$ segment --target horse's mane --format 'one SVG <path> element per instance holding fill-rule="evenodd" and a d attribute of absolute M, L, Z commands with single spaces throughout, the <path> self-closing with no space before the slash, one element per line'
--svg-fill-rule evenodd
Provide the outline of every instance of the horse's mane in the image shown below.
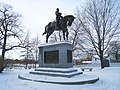
<path fill-rule="evenodd" d="M 70 17 L 72 17 L 76 18 L 72 15 L 67 15 L 63 17 L 65 18 Z"/>

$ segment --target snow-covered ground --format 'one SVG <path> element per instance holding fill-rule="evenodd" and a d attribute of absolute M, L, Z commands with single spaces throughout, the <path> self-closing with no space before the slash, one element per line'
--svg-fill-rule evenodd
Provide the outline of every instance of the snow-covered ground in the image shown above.
<path fill-rule="evenodd" d="M 24 80 L 18 79 L 18 75 L 22 73 L 27 73 L 32 70 L 31 69 L 27 70 L 23 69 L 8 69 L 4 71 L 4 72 L 0 74 L 0 90 L 120 90 L 120 63 L 118 64 L 111 64 L 111 67 L 103 68 L 105 69 L 100 69 L 99 65 L 94 65 L 96 64 L 92 65 L 90 64 L 82 65 L 78 65 L 74 67 L 80 70 L 81 70 L 80 67 L 93 67 L 93 71 L 92 72 L 86 71 L 85 70 L 84 74 L 96 75 L 100 78 L 99 79 L 96 83 L 92 84 L 76 85 L 68 85 L 56 84 L 46 83 L 36 82 Z"/>

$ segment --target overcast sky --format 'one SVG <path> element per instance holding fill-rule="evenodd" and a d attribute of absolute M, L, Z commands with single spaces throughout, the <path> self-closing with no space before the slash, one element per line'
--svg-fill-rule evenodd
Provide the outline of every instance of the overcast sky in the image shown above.
<path fill-rule="evenodd" d="M 55 18 L 55 12 L 56 8 L 59 8 L 61 13 L 62 13 L 63 17 L 64 15 L 68 15 L 70 14 L 74 15 L 74 13 L 77 7 L 81 7 L 79 6 L 82 5 L 85 0 L 0 0 L 0 2 L 2 2 L 12 5 L 14 10 L 15 11 L 22 15 L 23 19 L 22 17 L 22 22 L 24 26 L 25 31 L 28 31 L 29 29 L 29 32 L 35 34 L 35 33 L 39 33 L 41 37 L 44 31 L 44 27 L 49 23 L 47 22 L 53 21 Z"/>
<path fill-rule="evenodd" d="M 14 11 L 22 15 L 22 23 L 24 27 L 24 31 L 29 31 L 29 34 L 30 32 L 31 36 L 33 36 L 37 34 L 39 34 L 39 36 L 43 39 L 41 40 L 45 42 L 45 36 L 42 36 L 42 34 L 44 31 L 44 27 L 51 21 L 55 20 L 55 14 L 56 8 L 59 8 L 61 13 L 62 13 L 63 17 L 65 15 L 69 15 L 72 14 L 73 16 L 77 7 L 81 7 L 79 6 L 84 4 L 83 3 L 87 0 L 0 0 L 0 3 L 4 3 L 9 4 L 12 6 Z M 12 56 L 11 54 L 10 56 Z"/>

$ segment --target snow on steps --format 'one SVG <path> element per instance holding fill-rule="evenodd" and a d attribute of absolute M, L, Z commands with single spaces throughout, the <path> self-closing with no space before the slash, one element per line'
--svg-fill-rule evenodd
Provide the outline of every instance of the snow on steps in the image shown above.
<path fill-rule="evenodd" d="M 32 71 L 28 73 L 18 75 L 18 78 L 23 80 L 27 80 L 37 82 L 51 83 L 56 84 L 66 84 L 70 85 L 83 84 L 89 84 L 94 83 L 99 80 L 99 77 L 96 76 L 83 74 L 82 72 L 77 71 L 77 69 L 71 68 L 38 68 L 36 69 L 34 70 L 36 71 Z"/>
<path fill-rule="evenodd" d="M 68 77 L 69 78 L 76 75 L 82 74 L 84 72 L 78 72 L 77 69 L 71 68 L 39 68 L 35 69 L 35 71 L 31 71 L 30 74 L 44 75 L 52 76 L 63 77 Z"/>

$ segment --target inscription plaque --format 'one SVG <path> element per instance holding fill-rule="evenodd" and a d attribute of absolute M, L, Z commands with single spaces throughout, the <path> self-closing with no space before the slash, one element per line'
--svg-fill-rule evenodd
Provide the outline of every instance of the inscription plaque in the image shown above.
<path fill-rule="evenodd" d="M 59 63 L 59 51 L 57 50 L 53 51 L 45 51 L 44 54 L 44 63 L 49 64 L 54 64 Z"/>

